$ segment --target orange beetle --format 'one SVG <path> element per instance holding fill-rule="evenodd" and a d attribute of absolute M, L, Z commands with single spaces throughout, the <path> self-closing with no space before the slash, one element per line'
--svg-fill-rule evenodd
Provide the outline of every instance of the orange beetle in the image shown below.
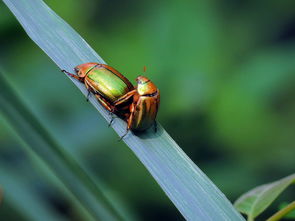
<path fill-rule="evenodd" d="M 124 103 L 125 102 L 129 102 L 130 99 L 132 99 L 132 102 L 130 106 L 130 115 L 127 119 L 127 130 L 125 134 L 121 138 L 121 139 L 127 134 L 129 130 L 136 132 L 144 131 L 154 125 L 156 132 L 157 128 L 156 125 L 156 121 L 155 121 L 159 107 L 160 101 L 160 91 L 153 82 L 146 77 L 142 76 L 136 77 L 137 85 L 135 89 L 127 93 L 113 103 L 115 107 Z"/>

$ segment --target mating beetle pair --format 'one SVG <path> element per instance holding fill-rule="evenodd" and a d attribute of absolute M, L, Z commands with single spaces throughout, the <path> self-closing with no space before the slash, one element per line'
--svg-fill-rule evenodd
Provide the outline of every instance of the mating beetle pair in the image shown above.
<path fill-rule="evenodd" d="M 62 71 L 73 77 L 83 83 L 84 83 L 88 91 L 88 97 L 92 92 L 101 104 L 109 111 L 115 114 L 127 122 L 127 129 L 126 134 L 124 134 L 122 138 L 127 134 L 129 130 L 136 132 L 146 130 L 154 125 L 156 131 L 156 123 L 155 121 L 160 101 L 160 91 L 149 79 L 143 76 L 136 77 L 137 85 L 135 88 L 131 82 L 118 71 L 108 65 L 96 63 L 86 63 L 77 66 L 74 68 L 76 75 L 63 70 Z"/>

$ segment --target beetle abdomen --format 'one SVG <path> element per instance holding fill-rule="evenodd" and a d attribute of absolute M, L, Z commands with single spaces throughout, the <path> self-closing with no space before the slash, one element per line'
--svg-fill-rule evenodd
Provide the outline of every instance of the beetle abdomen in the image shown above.
<path fill-rule="evenodd" d="M 133 131 L 142 131 L 146 130 L 152 126 L 155 122 L 156 117 L 158 109 L 159 97 L 159 93 L 156 94 L 156 95 L 152 97 L 146 96 L 140 96 L 134 108 L 136 108 L 135 109 L 133 113 L 132 119 L 129 125 L 129 128 Z"/>

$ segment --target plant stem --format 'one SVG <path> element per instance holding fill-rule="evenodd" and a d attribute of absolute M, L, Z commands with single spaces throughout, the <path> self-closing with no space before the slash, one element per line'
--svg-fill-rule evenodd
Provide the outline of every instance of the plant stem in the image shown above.
<path fill-rule="evenodd" d="M 276 213 L 266 220 L 269 221 L 277 221 L 284 217 L 284 216 L 290 212 L 295 209 L 295 201 L 294 201 L 287 206 Z"/>
<path fill-rule="evenodd" d="M 254 218 L 252 216 L 248 216 L 247 221 L 254 221 Z"/>

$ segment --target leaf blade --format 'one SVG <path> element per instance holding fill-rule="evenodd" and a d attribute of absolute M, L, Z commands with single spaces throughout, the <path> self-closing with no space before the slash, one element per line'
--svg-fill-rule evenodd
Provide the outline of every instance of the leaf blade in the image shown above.
<path fill-rule="evenodd" d="M 294 183 L 295 183 L 295 174 L 291 174 L 293 175 L 288 176 L 277 181 L 259 186 L 249 191 L 244 194 L 239 198 L 237 200 L 234 204 L 237 209 L 241 212 L 248 215 L 252 219 L 259 215 L 261 213 L 277 198 L 279 194 L 285 190 L 288 186 Z"/>

